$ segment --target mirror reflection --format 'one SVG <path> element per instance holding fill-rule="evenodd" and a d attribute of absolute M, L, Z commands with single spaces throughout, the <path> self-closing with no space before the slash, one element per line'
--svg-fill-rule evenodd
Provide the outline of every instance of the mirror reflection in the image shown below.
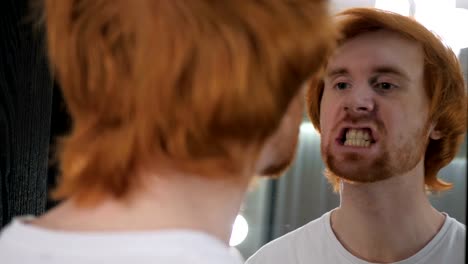
<path fill-rule="evenodd" d="M 294 163 L 279 179 L 259 179 L 254 184 L 243 205 L 240 214 L 245 221 L 242 225 L 236 221 L 233 232 L 233 237 L 239 237 L 248 230 L 247 234 L 242 242 L 233 244 L 247 260 L 264 245 L 322 217 L 340 206 L 340 191 L 336 192 L 324 173 L 326 166 L 322 158 L 320 148 L 324 135 L 320 135 L 308 117 L 306 109 L 300 131 L 300 138 Z M 411 16 L 440 37 L 444 45 L 450 47 L 457 56 L 463 71 L 464 79 L 468 80 L 468 35 L 464 34 L 468 20 L 468 1 L 416 1 L 332 1 L 331 9 L 335 13 L 354 7 L 374 7 L 395 12 L 405 16 Z M 427 192 L 426 199 L 438 211 L 462 224 L 466 224 L 466 147 L 467 141 L 465 132 L 459 149 L 453 159 L 437 173 L 439 179 L 453 185 L 448 190 Z M 363 69 L 367 66 L 364 62 L 348 61 L 342 57 L 351 56 L 347 51 L 340 50 L 344 55 L 334 57 L 331 64 L 341 70 L 347 66 Z M 392 54 L 397 57 L 402 56 L 397 62 L 404 68 L 412 63 L 408 56 L 412 56 L 409 46 Z M 361 78 L 360 73 L 346 72 L 345 76 L 338 76 L 338 82 L 349 83 Z M 423 113 L 412 117 L 414 122 L 406 123 L 401 119 L 400 130 L 410 130 L 412 124 L 418 122 L 418 117 L 423 118 Z M 400 163 L 406 163 L 400 158 L 408 156 L 406 152 L 399 155 L 389 156 L 387 161 L 391 163 L 393 159 L 400 159 Z M 388 36 L 384 35 L 371 37 L 371 42 L 379 38 L 389 41 Z M 409 153 L 415 150 L 404 145 L 400 147 Z M 383 83 L 399 78 L 383 77 Z M 409 73 L 414 75 L 419 73 L 410 70 L 421 66 L 409 67 Z M 344 188 L 354 189 L 353 185 L 344 183 Z M 364 38 L 357 46 L 368 45 Z M 342 166 L 347 170 L 352 170 L 354 166 L 335 165 Z M 385 187 L 381 196 L 393 197 L 385 193 Z M 249 263 L 268 263 L 255 260 Z M 350 48 L 351 53 L 360 48 Z M 435 140 L 438 136 L 433 134 L 431 138 Z M 389 149 L 399 144 L 395 142 Z M 374 55 L 374 62 L 379 60 Z M 390 105 L 389 109 L 397 110 Z M 406 192 L 395 192 L 401 195 Z M 332 111 L 334 106 L 328 106 Z M 388 179 L 382 182 L 393 181 Z M 368 51 L 373 49 L 371 45 Z M 328 117 L 320 117 L 324 120 Z M 393 199 L 399 200 L 398 196 Z M 325 80 L 325 90 L 327 85 Z"/>

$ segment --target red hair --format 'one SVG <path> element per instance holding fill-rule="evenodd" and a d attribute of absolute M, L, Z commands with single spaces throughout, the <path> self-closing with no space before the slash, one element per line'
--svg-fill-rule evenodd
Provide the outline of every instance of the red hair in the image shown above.
<path fill-rule="evenodd" d="M 441 191 L 450 189 L 453 185 L 438 178 L 437 173 L 445 166 L 451 162 L 456 155 L 467 129 L 467 94 L 462 71 L 458 59 L 451 49 L 445 46 L 438 37 L 412 18 L 389 12 L 371 8 L 353 8 L 339 13 L 336 17 L 341 36 L 339 40 L 339 45 L 361 34 L 381 30 L 386 30 L 395 32 L 408 39 L 414 41 L 422 46 L 424 54 L 424 83 L 427 95 L 430 100 L 430 120 L 436 123 L 435 129 L 441 131 L 442 138 L 438 140 L 430 140 L 425 153 L 425 184 L 428 190 Z M 316 129 L 320 132 L 320 104 L 324 86 L 321 78 L 315 78 L 309 87 L 307 96 L 308 110 L 310 118 Z M 336 192 L 339 188 L 340 179 L 328 172 L 327 177 L 334 187 Z"/>
<path fill-rule="evenodd" d="M 72 132 L 62 140 L 58 157 L 62 176 L 54 197 L 64 198 L 74 195 L 80 198 L 94 200 L 106 195 L 118 198 L 125 197 L 141 183 L 140 168 L 162 169 L 167 168 L 215 177 L 209 174 L 215 167 L 238 173 L 254 160 L 262 143 L 276 129 L 290 102 L 301 86 L 321 65 L 335 43 L 335 31 L 324 0 L 278 1 L 265 0 L 253 1 L 229 1 L 79 0 L 45 0 L 45 13 L 49 57 L 62 89 L 73 123 Z"/>

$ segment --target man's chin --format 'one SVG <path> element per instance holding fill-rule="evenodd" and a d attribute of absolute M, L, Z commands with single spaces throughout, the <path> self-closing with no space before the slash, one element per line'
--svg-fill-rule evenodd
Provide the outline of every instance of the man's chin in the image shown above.
<path fill-rule="evenodd" d="M 385 164 L 385 159 L 381 158 L 375 158 L 371 160 L 362 158 L 361 156 L 354 153 L 338 157 L 329 153 L 324 158 L 328 173 L 327 177 L 331 179 L 335 177 L 349 182 L 366 183 L 374 182 L 382 180 L 388 177 Z"/>
<path fill-rule="evenodd" d="M 333 166 L 328 169 L 329 173 L 336 177 L 337 177 L 346 182 L 355 183 L 370 183 L 380 181 L 387 179 L 391 177 L 390 173 L 385 172 L 382 168 L 378 167 L 359 166 L 348 167 L 335 167 Z"/>

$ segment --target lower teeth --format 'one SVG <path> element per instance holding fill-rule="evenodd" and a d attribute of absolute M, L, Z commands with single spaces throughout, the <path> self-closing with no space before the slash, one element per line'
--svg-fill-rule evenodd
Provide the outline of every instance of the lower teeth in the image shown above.
<path fill-rule="evenodd" d="M 370 146 L 370 142 L 368 141 L 359 140 L 361 141 L 352 140 L 352 139 L 350 140 L 346 140 L 344 143 L 344 145 L 349 146 L 355 146 L 364 147 L 368 147 Z"/>

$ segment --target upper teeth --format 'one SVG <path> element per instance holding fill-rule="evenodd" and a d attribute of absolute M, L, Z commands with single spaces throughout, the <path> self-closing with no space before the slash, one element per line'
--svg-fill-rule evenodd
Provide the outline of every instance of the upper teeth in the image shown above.
<path fill-rule="evenodd" d="M 371 138 L 369 133 L 367 130 L 359 129 L 349 129 L 346 134 L 346 139 L 344 143 L 344 145 L 358 146 L 363 147 L 367 147 L 371 145 L 370 138 Z"/>
<path fill-rule="evenodd" d="M 346 134 L 346 139 L 361 139 L 368 140 L 370 139 L 370 135 L 368 131 L 367 130 L 359 129 L 349 129 Z"/>

